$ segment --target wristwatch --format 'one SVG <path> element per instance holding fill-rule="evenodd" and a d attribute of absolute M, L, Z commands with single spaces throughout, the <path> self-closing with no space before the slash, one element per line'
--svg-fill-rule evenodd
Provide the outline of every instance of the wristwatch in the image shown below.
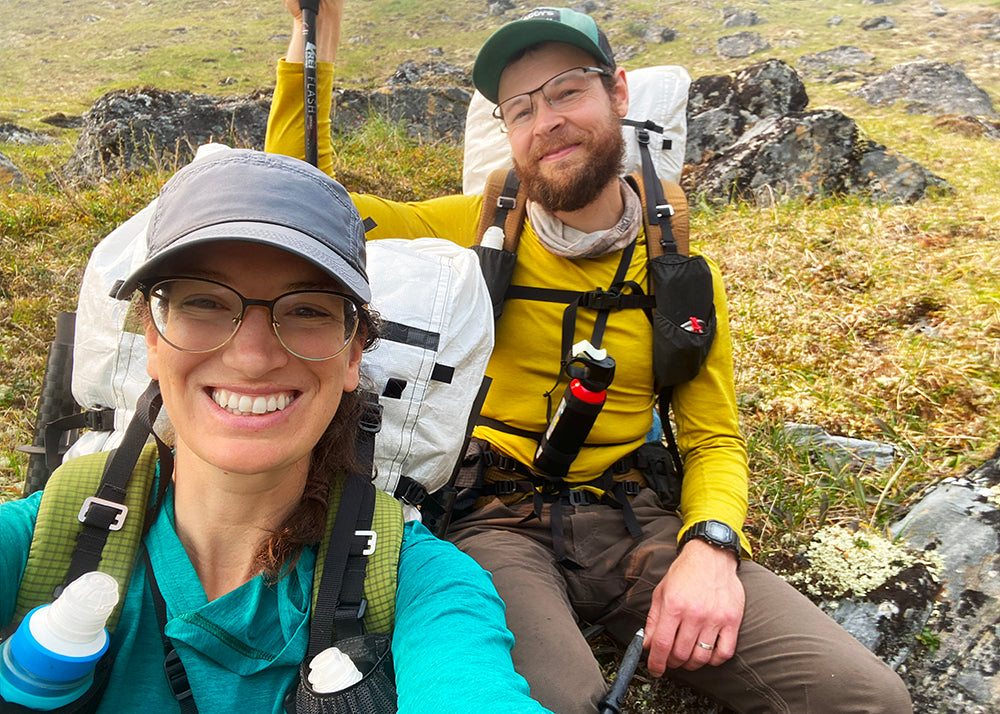
<path fill-rule="evenodd" d="M 708 520 L 695 523 L 686 531 L 679 544 L 679 551 L 689 541 L 693 539 L 699 539 L 713 546 L 730 551 L 736 555 L 738 562 L 741 558 L 741 545 L 738 533 L 727 524 L 717 520 Z"/>

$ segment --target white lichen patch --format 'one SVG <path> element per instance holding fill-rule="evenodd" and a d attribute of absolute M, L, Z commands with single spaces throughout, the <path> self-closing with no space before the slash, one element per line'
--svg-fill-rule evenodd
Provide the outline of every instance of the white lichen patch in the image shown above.
<path fill-rule="evenodd" d="M 987 501 L 995 507 L 1000 508 L 1000 483 L 987 489 Z"/>
<path fill-rule="evenodd" d="M 790 583 L 812 595 L 827 598 L 839 598 L 850 592 L 858 596 L 865 595 L 890 580 L 903 570 L 922 562 L 933 576 L 940 571 L 940 559 L 930 552 L 912 552 L 874 531 L 866 529 L 855 531 L 836 525 L 829 525 L 817 532 L 807 548 L 805 555 L 810 565 L 807 569 L 784 576 Z"/>

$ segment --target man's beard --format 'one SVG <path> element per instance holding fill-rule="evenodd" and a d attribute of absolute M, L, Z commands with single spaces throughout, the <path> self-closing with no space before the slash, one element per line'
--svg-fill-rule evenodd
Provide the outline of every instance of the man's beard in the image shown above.
<path fill-rule="evenodd" d="M 515 171 L 528 197 L 550 212 L 580 210 L 595 200 L 608 183 L 619 176 L 625 152 L 624 140 L 617 115 L 611 113 L 609 120 L 597 134 L 584 136 L 579 148 L 588 152 L 584 164 L 575 170 L 560 170 L 555 177 L 543 176 L 540 162 L 535 158 L 525 164 L 514 160 Z M 555 140 L 537 148 L 534 155 L 541 156 L 564 143 L 567 136 L 563 135 Z"/>

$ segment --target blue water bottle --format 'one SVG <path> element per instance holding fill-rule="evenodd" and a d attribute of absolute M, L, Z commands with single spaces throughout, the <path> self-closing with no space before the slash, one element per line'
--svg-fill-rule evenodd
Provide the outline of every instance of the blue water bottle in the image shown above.
<path fill-rule="evenodd" d="M 108 647 L 110 639 L 105 625 L 119 598 L 118 585 L 114 578 L 105 573 L 94 571 L 81 576 L 70 584 L 54 602 L 32 609 L 0 650 L 0 700 L 47 712 L 66 705 L 82 696 L 92 685 L 96 665 Z"/>

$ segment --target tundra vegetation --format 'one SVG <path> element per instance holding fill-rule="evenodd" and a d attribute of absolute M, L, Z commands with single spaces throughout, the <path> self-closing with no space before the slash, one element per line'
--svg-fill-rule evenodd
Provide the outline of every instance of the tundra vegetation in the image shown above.
<path fill-rule="evenodd" d="M 823 526 L 863 527 L 879 534 L 935 483 L 982 463 L 1000 443 L 1000 168 L 998 139 L 953 130 L 954 121 L 907 113 L 901 104 L 875 107 L 848 93 L 861 81 L 824 82 L 803 74 L 812 107 L 833 106 L 856 120 L 868 137 L 910 157 L 952 184 L 955 193 L 935 193 L 911 205 L 884 205 L 856 197 L 826 197 L 770 205 L 693 205 L 692 241 L 720 264 L 730 299 L 737 389 L 752 468 L 748 532 L 759 559 L 777 570 L 794 571 L 794 558 Z M 29 443 L 57 310 L 73 310 L 87 257 L 101 238 L 147 203 L 175 168 L 167 159 L 151 171 L 89 186 L 68 183 L 58 170 L 72 152 L 77 130 L 57 129 L 40 120 L 57 112 L 78 116 L 105 91 L 139 85 L 224 95 L 243 94 L 273 86 L 273 67 L 287 40 L 288 24 L 281 3 L 123 0 L 95 5 L 85 0 L 39 0 L 20 13 L 13 0 L 2 0 L 1 119 L 49 135 L 52 144 L 0 146 L 27 177 L 27 186 L 2 188 L 2 330 L 0 385 L 2 499 L 19 497 L 27 460 L 15 447 Z M 997 33 L 975 29 L 996 14 L 996 5 L 939 0 L 947 14 L 937 16 L 925 0 L 907 0 L 876 6 L 797 0 L 746 3 L 768 22 L 748 28 L 723 28 L 722 1 L 628 0 L 598 3 L 595 13 L 627 69 L 652 64 L 683 64 L 693 77 L 734 71 L 772 56 L 795 66 L 799 56 L 851 44 L 876 56 L 865 72 L 873 74 L 918 57 L 960 63 L 969 78 L 1000 102 L 1000 44 Z M 477 46 L 500 23 L 483 0 L 348 0 L 336 86 L 378 87 L 402 61 L 439 60 L 469 68 Z M 399 199 L 416 199 L 461 191 L 462 147 L 449 141 L 414 141 L 403 128 L 374 119 L 358 133 L 335 138 L 337 175 L 349 188 Z M 897 452 L 891 469 L 847 468 L 794 447 L 782 427 L 790 422 L 820 425 L 827 433 L 889 443 Z M 772 48 L 749 58 L 723 59 L 714 52 L 718 37 L 749 29 L 766 37 Z M 863 31 L 859 23 L 882 13 L 896 16 L 895 30 Z M 653 25 L 675 30 L 675 41 L 659 43 L 644 34 Z"/>

